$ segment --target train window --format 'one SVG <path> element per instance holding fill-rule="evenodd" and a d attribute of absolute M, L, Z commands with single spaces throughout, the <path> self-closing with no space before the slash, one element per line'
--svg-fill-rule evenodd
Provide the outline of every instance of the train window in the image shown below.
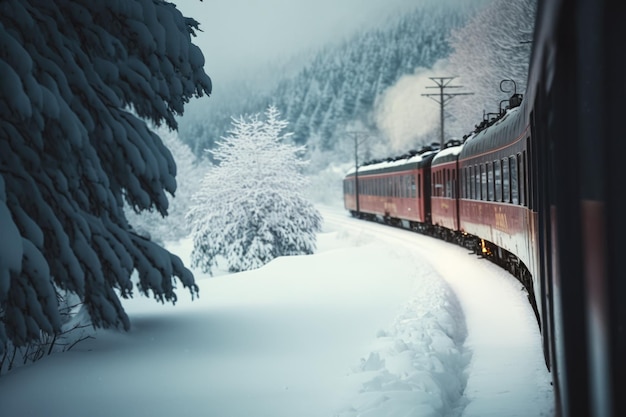
<path fill-rule="evenodd" d="M 504 203 L 511 203 L 511 194 L 510 190 L 512 188 L 508 185 L 512 182 L 510 182 L 509 173 L 509 158 L 507 158 L 502 160 L 502 184 L 504 187 Z"/>
<path fill-rule="evenodd" d="M 487 184 L 487 188 L 484 197 L 486 201 L 493 201 L 493 165 L 490 161 L 485 164 L 485 175 Z"/>
<path fill-rule="evenodd" d="M 452 170 L 451 173 L 451 180 L 450 184 L 451 194 L 451 198 L 457 198 L 457 192 L 456 188 L 458 187 L 456 185 L 457 181 L 457 177 L 456 179 L 457 174 L 456 170 Z"/>
<path fill-rule="evenodd" d="M 475 195 L 475 199 L 480 201 L 481 197 L 481 178 L 480 167 L 477 165 L 475 165 L 474 167 Z"/>
<path fill-rule="evenodd" d="M 527 162 L 526 155 L 526 151 L 523 151 L 521 155 L 518 155 L 518 162 L 519 194 L 520 204 L 526 206 L 528 205 L 527 182 L 527 168 L 526 164 Z"/>
<path fill-rule="evenodd" d="M 480 185 L 481 183 L 480 192 L 480 200 L 486 200 L 487 196 L 487 179 L 486 166 L 485 164 L 481 164 L 480 166 L 479 164 L 480 172 Z"/>
<path fill-rule="evenodd" d="M 445 172 L 443 171 L 439 171 L 438 174 L 438 186 L 439 184 L 438 191 L 438 195 L 439 197 L 443 197 L 445 195 L 444 192 L 444 176 Z"/>
<path fill-rule="evenodd" d="M 480 201 L 481 197 L 481 178 L 480 167 L 477 165 L 475 165 L 474 167 L 475 195 L 475 199 Z"/>
<path fill-rule="evenodd" d="M 404 178 L 403 185 L 403 197 L 406 198 L 410 197 L 410 176 L 408 175 L 404 175 L 403 178 Z"/>
<path fill-rule="evenodd" d="M 510 180 L 511 188 L 510 186 L 511 194 L 511 202 L 516 205 L 519 204 L 518 183 L 517 157 L 509 157 L 510 171 Z"/>
<path fill-rule="evenodd" d="M 445 171 L 440 171 L 439 174 L 439 196 L 441 197 L 445 196 Z"/>
<path fill-rule="evenodd" d="M 471 167 L 468 167 L 469 171 L 469 179 L 468 177 L 469 185 L 468 189 L 469 193 L 469 198 L 471 199 L 475 198 L 474 195 L 474 182 L 475 184 L 474 175 L 474 171 L 473 166 L 469 166 Z"/>
<path fill-rule="evenodd" d="M 490 193 L 491 197 L 490 200 L 493 201 L 497 201 L 496 196 L 496 188 L 495 176 L 496 162 L 494 161 L 489 164 L 490 174 Z"/>
<path fill-rule="evenodd" d="M 448 171 L 449 170 L 445 169 L 441 171 L 441 196 L 445 198 L 448 194 Z"/>
<path fill-rule="evenodd" d="M 496 160 L 494 164 L 495 164 L 494 174 L 495 182 L 495 200 L 499 202 L 503 201 L 503 194 L 502 190 L 503 180 L 502 182 L 503 176 L 503 168 L 500 160 Z"/>
<path fill-rule="evenodd" d="M 417 197 L 420 198 L 422 197 L 422 185 L 421 174 L 418 173 L 417 184 Z"/>
<path fill-rule="evenodd" d="M 439 192 L 438 195 L 439 197 L 443 197 L 445 195 L 444 192 L 445 171 L 440 171 L 439 170 L 438 175 Z"/>
<path fill-rule="evenodd" d="M 453 170 L 451 176 L 451 198 L 457 198 L 457 192 L 456 188 L 457 178 L 456 179 L 457 171 L 455 170 Z"/>
<path fill-rule="evenodd" d="M 456 173 L 453 169 L 451 172 L 450 170 L 450 198 L 456 198 L 456 193 L 457 193 L 455 184 L 456 182 Z"/>

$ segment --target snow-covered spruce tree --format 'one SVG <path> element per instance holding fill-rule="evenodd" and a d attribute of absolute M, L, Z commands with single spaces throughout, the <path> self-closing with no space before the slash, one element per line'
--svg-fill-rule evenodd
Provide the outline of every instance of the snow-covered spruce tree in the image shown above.
<path fill-rule="evenodd" d="M 124 200 L 137 211 L 152 209 L 165 214 L 169 205 L 165 192 L 174 193 L 176 166 L 168 150 L 142 119 L 176 128 L 176 118 L 190 98 L 210 93 L 212 83 L 203 70 L 204 56 L 190 41 L 198 22 L 183 17 L 173 4 L 158 0 L 2 0 L 0 10 L 0 351 L 8 342 L 18 347 L 38 338 L 41 332 L 56 333 L 61 327 L 55 290 L 68 290 L 80 296 L 95 326 L 129 328 L 129 321 L 118 298 L 132 296 L 131 272 L 138 270 L 138 291 L 162 301 L 176 301 L 174 276 L 193 293 L 198 292 L 192 275 L 179 258 L 132 231 L 123 213 Z"/>
<path fill-rule="evenodd" d="M 209 170 L 202 182 L 201 189 L 193 198 L 194 203 L 189 213 L 192 224 L 193 243 L 192 264 L 209 273 L 215 267 L 220 256 L 225 258 L 230 272 L 237 272 L 257 268 L 280 256 L 311 254 L 315 249 L 317 232 L 321 227 L 321 216 L 311 203 L 304 198 L 302 192 L 307 182 L 300 169 L 306 164 L 300 156 L 304 149 L 285 142 L 292 133 L 282 133 L 289 123 L 281 119 L 277 109 L 271 105 L 266 111 L 264 119 L 258 114 L 245 118 L 233 119 L 233 126 L 229 136 L 222 138 L 212 152 L 219 165 Z"/>

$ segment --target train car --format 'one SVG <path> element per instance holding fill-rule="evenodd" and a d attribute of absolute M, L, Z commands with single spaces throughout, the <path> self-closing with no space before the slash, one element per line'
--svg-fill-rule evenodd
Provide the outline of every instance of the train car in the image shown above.
<path fill-rule="evenodd" d="M 626 415 L 626 398 L 623 386 L 626 379 L 626 283 L 623 261 L 625 251 L 626 221 L 624 158 L 626 151 L 624 132 L 626 55 L 622 47 L 626 41 L 626 10 L 621 2 L 606 0 L 580 0 L 573 2 L 553 0 L 539 2 L 526 98 L 532 138 L 530 153 L 532 182 L 529 198 L 531 205 L 538 214 L 540 267 L 539 274 L 546 287 L 547 327 L 541 330 L 551 335 L 551 370 L 553 374 L 558 416 L 579 416 L 617 417 Z"/>
<path fill-rule="evenodd" d="M 409 224 L 410 228 L 419 229 L 426 224 L 430 224 L 431 215 L 430 202 L 430 163 L 435 154 L 431 149 L 395 159 L 368 164 L 349 171 L 344 180 L 344 206 L 354 216 L 379 220 L 398 225 L 403 221 Z"/>
<path fill-rule="evenodd" d="M 508 110 L 490 125 L 467 138 L 458 159 L 460 186 L 459 207 L 461 232 L 478 238 L 478 249 L 520 279 L 529 292 L 529 298 L 542 328 L 544 315 L 542 309 L 543 290 L 540 278 L 538 260 L 538 228 L 537 213 L 529 207 L 528 188 L 529 181 L 528 154 L 532 139 L 530 133 L 527 102 L 519 100 L 519 96 L 513 96 Z M 543 348 L 548 351 L 548 337 Z"/>
<path fill-rule="evenodd" d="M 459 202 L 458 198 L 459 190 L 458 176 L 459 171 L 458 156 L 463 147 L 459 141 L 452 141 L 447 143 L 445 149 L 442 150 L 433 158 L 431 166 L 432 192 L 431 199 L 432 223 L 435 228 L 435 233 L 446 240 L 452 240 L 459 229 L 460 225 L 459 218 Z"/>

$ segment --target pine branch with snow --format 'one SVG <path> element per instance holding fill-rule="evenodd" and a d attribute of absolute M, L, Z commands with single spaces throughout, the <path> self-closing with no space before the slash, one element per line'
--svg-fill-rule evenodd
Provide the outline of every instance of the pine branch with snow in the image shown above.
<path fill-rule="evenodd" d="M 188 145 L 181 141 L 176 131 L 172 131 L 163 126 L 154 130 L 163 141 L 165 146 L 170 150 L 176 163 L 177 172 L 176 177 L 177 185 L 176 194 L 170 198 L 167 216 L 163 216 L 155 210 L 136 212 L 127 206 L 125 211 L 128 221 L 139 234 L 150 237 L 154 241 L 160 243 L 177 241 L 188 236 L 192 232 L 186 216 L 191 204 L 191 196 L 198 190 L 201 180 L 205 174 L 207 161 L 202 161 L 194 155 Z"/>
<path fill-rule="evenodd" d="M 119 298 L 133 295 L 132 272 L 138 271 L 140 292 L 162 301 L 176 301 L 174 276 L 195 295 L 198 291 L 192 275 L 178 257 L 132 231 L 123 212 L 124 201 L 135 210 L 153 210 L 166 215 L 168 207 L 166 192 L 174 194 L 176 167 L 169 151 L 143 120 L 176 128 L 175 116 L 183 113 L 184 106 L 192 97 L 210 93 L 212 83 L 204 71 L 204 56 L 190 40 L 199 23 L 183 16 L 172 3 L 156 0 L 79 1 L 75 0 L 3 0 L 0 6 L 0 217 L 0 351 L 7 342 L 19 347 L 39 338 L 40 333 L 59 333 L 61 326 L 55 288 L 79 295 L 96 327 L 130 327 Z"/>
<path fill-rule="evenodd" d="M 193 198 L 194 203 L 188 215 L 192 223 L 192 233 L 194 244 L 192 255 L 192 264 L 209 273 L 217 264 L 218 256 L 226 258 L 229 271 L 236 272 L 257 268 L 277 257 L 314 253 L 316 241 L 316 232 L 321 229 L 321 215 L 303 196 L 302 191 L 308 182 L 301 171 L 305 163 L 300 156 L 305 149 L 286 142 L 292 133 L 282 133 L 289 123 L 281 119 L 277 108 L 270 106 L 262 119 L 260 114 L 233 119 L 233 126 L 229 136 L 223 138 L 212 152 L 219 165 L 212 168 L 203 179 L 201 189 Z"/>

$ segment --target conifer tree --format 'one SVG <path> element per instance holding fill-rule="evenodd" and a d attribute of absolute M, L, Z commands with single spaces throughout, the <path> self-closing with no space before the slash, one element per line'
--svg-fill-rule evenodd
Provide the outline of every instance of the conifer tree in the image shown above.
<path fill-rule="evenodd" d="M 118 298 L 133 295 L 132 272 L 138 271 L 138 291 L 162 301 L 176 301 L 174 276 L 193 293 L 198 292 L 192 275 L 179 258 L 131 230 L 123 212 L 124 201 L 136 211 L 153 210 L 166 215 L 169 202 L 165 192 L 175 193 L 175 162 L 159 137 L 150 130 L 144 120 L 176 128 L 175 115 L 180 115 L 190 98 L 210 93 L 212 83 L 203 70 L 204 56 L 190 41 L 199 23 L 183 16 L 171 3 L 159 0 L 2 0 L 0 10 L 0 351 L 8 342 L 18 347 L 61 328 L 56 293 L 58 289 L 74 293 L 81 298 L 95 326 L 129 328 L 129 321 Z"/>
<path fill-rule="evenodd" d="M 233 126 L 229 136 L 222 138 L 212 152 L 219 165 L 209 170 L 202 182 L 201 191 L 194 196 L 194 204 L 189 214 L 192 224 L 193 243 L 192 264 L 211 274 L 221 256 L 225 259 L 229 271 L 236 272 L 257 268 L 280 256 L 311 254 L 315 249 L 316 233 L 321 227 L 321 215 L 301 194 L 307 182 L 300 169 L 306 164 L 299 156 L 305 149 L 285 142 L 292 133 L 282 133 L 289 123 L 281 119 L 277 109 L 271 105 L 265 113 L 264 119 L 258 114 L 245 118 L 233 119 Z"/>
<path fill-rule="evenodd" d="M 513 84 L 506 82 L 501 86 L 510 91 L 506 93 L 500 90 L 501 80 L 510 79 L 516 83 L 517 93 L 525 93 L 531 49 L 531 45 L 537 0 L 495 0 L 477 14 L 464 26 L 452 32 L 450 39 L 454 51 L 449 58 L 449 66 L 454 69 L 454 74 L 460 76 L 459 81 L 467 91 L 474 92 L 470 100 L 451 100 L 448 113 L 455 118 L 450 120 L 451 130 L 458 130 L 460 134 L 467 133 L 482 120 L 483 111 L 493 113 L 498 112 L 501 100 L 509 99 Z"/>

